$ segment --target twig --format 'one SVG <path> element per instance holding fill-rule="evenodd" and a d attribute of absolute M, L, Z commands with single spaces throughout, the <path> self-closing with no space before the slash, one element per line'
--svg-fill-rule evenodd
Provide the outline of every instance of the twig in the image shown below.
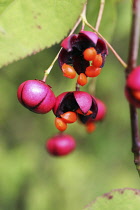
<path fill-rule="evenodd" d="M 127 79 L 127 77 L 131 71 L 135 68 L 137 64 L 138 52 L 139 41 L 140 33 L 140 14 L 139 16 L 140 8 L 140 0 L 133 0 L 133 6 L 132 10 L 133 14 L 132 18 L 131 33 L 129 49 L 128 62 L 128 66 L 125 71 L 126 77 Z M 134 154 L 134 161 L 140 177 L 140 141 L 138 127 L 138 119 L 137 112 L 136 108 L 132 105 L 131 104 L 129 105 L 130 111 L 131 126 L 132 140 L 132 151 Z"/>
<path fill-rule="evenodd" d="M 84 5 L 83 10 L 80 16 L 82 20 L 82 15 L 83 16 L 87 17 L 86 16 L 86 12 L 87 6 L 87 1 Z M 82 29 L 80 30 L 84 30 L 85 24 L 85 23 L 86 22 L 82 21 Z"/>
<path fill-rule="evenodd" d="M 104 9 L 105 1 L 106 0 L 100 0 L 100 7 L 97 20 L 96 23 L 95 29 L 98 31 L 100 26 L 101 21 Z"/>
<path fill-rule="evenodd" d="M 58 58 L 59 55 L 62 49 L 61 47 L 54 59 L 49 67 L 49 68 L 44 71 L 44 76 L 42 80 L 43 81 L 45 82 L 47 78 L 47 77 L 49 74 L 54 65 L 54 64 Z M 80 16 L 76 22 L 74 26 L 70 32 L 68 36 L 72 35 L 76 29 L 79 25 L 82 20 L 81 15 Z M 85 3 L 81 14 L 85 14 L 86 6 L 87 3 Z"/>
<path fill-rule="evenodd" d="M 87 20 L 85 16 L 82 14 L 81 16 L 83 21 L 84 21 L 86 25 L 98 34 L 98 36 L 100 36 L 105 42 L 110 49 L 119 61 L 123 66 L 125 68 L 127 68 L 127 65 L 118 54 L 114 49 L 104 37 L 91 25 L 90 24 Z"/>
<path fill-rule="evenodd" d="M 100 26 L 103 13 L 104 10 L 105 0 L 100 0 L 100 6 L 97 19 L 95 28 L 96 30 L 97 31 L 98 31 Z M 94 94 L 95 96 L 96 85 L 97 77 L 95 77 L 90 80 L 89 88 L 89 92 L 90 94 Z"/>

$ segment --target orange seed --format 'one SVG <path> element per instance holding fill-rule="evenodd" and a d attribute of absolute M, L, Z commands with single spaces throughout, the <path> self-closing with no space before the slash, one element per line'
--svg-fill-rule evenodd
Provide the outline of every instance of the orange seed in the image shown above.
<path fill-rule="evenodd" d="M 60 131 L 63 131 L 67 129 L 67 125 L 63 120 L 63 119 L 56 117 L 55 120 L 55 124 L 56 128 Z"/>
<path fill-rule="evenodd" d="M 134 90 L 133 89 L 132 94 L 137 100 L 140 100 L 140 91 L 138 90 Z"/>
<path fill-rule="evenodd" d="M 103 59 L 101 55 L 102 54 L 97 54 L 92 62 L 92 65 L 99 68 L 102 64 L 103 63 Z"/>
<path fill-rule="evenodd" d="M 67 77 L 71 79 L 75 78 L 76 74 L 76 73 L 75 69 L 71 66 L 65 63 L 62 65 L 62 68 L 63 74 L 66 78 Z"/>
<path fill-rule="evenodd" d="M 75 112 L 69 111 L 61 115 L 62 118 L 65 123 L 73 123 L 77 120 L 77 116 Z"/>
<path fill-rule="evenodd" d="M 87 83 L 87 78 L 85 74 L 84 73 L 80 73 L 79 77 L 78 75 L 77 83 L 82 86 L 86 85 Z"/>
<path fill-rule="evenodd" d="M 101 71 L 101 68 L 96 67 L 92 66 L 88 66 L 86 69 L 85 74 L 89 77 L 95 77 L 99 75 Z"/>
<path fill-rule="evenodd" d="M 97 54 L 97 53 L 94 47 L 89 47 L 91 48 L 87 48 L 83 53 L 84 59 L 88 61 L 90 61 L 94 60 L 94 59 Z"/>
<path fill-rule="evenodd" d="M 86 123 L 86 129 L 88 133 L 92 133 L 96 128 L 96 126 L 94 122 L 90 122 Z"/>

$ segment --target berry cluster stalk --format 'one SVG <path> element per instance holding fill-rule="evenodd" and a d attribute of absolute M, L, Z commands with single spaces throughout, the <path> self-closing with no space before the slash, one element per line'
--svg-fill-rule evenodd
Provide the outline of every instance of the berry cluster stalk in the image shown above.
<path fill-rule="evenodd" d="M 126 76 L 126 78 L 133 69 L 137 66 L 138 50 L 140 34 L 140 0 L 133 0 L 132 13 L 133 11 L 132 20 L 131 32 L 129 50 L 128 61 L 128 65 L 125 72 Z M 129 106 L 130 110 L 131 127 L 132 137 L 132 151 L 134 154 L 134 162 L 136 166 L 138 172 L 140 177 L 140 140 L 138 126 L 138 117 L 136 108 L 134 106 L 130 104 Z"/>
<path fill-rule="evenodd" d="M 97 31 L 99 31 L 99 29 L 101 22 L 103 14 L 105 4 L 105 0 L 100 0 L 100 6 L 97 19 L 95 29 Z M 97 78 L 95 76 L 90 82 L 89 88 L 89 92 L 92 96 L 92 94 L 95 95 L 96 85 Z"/>
<path fill-rule="evenodd" d="M 54 65 L 57 60 L 60 53 L 62 49 L 61 47 L 56 56 L 49 67 L 49 68 L 44 71 L 44 76 L 42 80 L 42 81 L 46 82 L 47 77 L 51 71 Z M 76 22 L 74 26 L 71 31 L 70 30 L 69 36 L 73 34 L 76 29 L 79 25 L 82 20 L 81 15 Z M 88 3 L 85 3 L 83 9 L 82 13 L 81 14 L 85 13 L 86 4 Z"/>
<path fill-rule="evenodd" d="M 98 31 L 99 29 L 102 18 L 103 12 L 104 10 L 105 0 L 100 0 L 100 7 L 97 20 L 96 23 L 95 29 Z"/>

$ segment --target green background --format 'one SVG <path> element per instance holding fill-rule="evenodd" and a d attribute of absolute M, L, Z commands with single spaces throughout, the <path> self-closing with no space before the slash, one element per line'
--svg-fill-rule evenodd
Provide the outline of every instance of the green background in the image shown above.
<path fill-rule="evenodd" d="M 48 154 L 45 149 L 45 144 L 46 140 L 57 133 L 57 129 L 54 126 L 54 116 L 52 112 L 45 115 L 39 115 L 29 111 L 19 104 L 16 95 L 18 86 L 24 81 L 30 79 L 42 79 L 44 70 L 48 67 L 51 62 L 60 48 L 58 44 L 35 55 L 31 56 L 2 68 L 0 72 L 0 210 L 63 210 L 76 210 L 81 209 L 101 194 L 111 191 L 113 189 L 129 187 L 139 189 L 139 178 L 133 162 L 133 155 L 131 152 L 131 134 L 128 104 L 124 95 L 124 86 L 125 82 L 124 69 L 114 56 L 110 51 L 103 69 L 97 80 L 96 92 L 96 96 L 105 102 L 107 106 L 107 114 L 105 120 L 97 125 L 96 131 L 92 134 L 87 134 L 84 127 L 77 123 L 70 125 L 66 132 L 75 137 L 77 144 L 76 150 L 68 156 L 60 158 L 53 157 Z M 118 2 L 115 6 L 115 14 L 106 6 L 101 27 L 101 32 L 111 43 L 122 58 L 127 61 L 129 38 L 130 22 L 131 18 L 130 1 L 125 0 Z M 74 90 L 75 86 L 75 80 L 71 80 L 63 77 L 57 63 L 56 63 L 49 76 L 47 82 L 52 88 L 56 95 L 60 94 L 61 92 Z M 91 24 L 95 24 L 94 14 L 91 6 L 88 6 L 87 15 L 88 13 L 88 19 Z M 89 86 L 87 85 L 80 90 L 88 91 Z"/>

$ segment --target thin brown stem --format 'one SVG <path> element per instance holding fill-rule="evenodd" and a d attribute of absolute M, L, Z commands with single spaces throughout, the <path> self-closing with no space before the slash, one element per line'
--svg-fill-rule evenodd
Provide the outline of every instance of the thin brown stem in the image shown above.
<path fill-rule="evenodd" d="M 113 53 L 115 56 L 123 66 L 125 68 L 127 68 L 127 65 L 118 54 L 114 49 L 109 43 L 96 29 L 87 21 L 86 17 L 83 13 L 81 14 L 82 20 L 83 21 L 84 21 L 86 25 L 98 34 L 98 36 L 102 38 Z"/>
<path fill-rule="evenodd" d="M 96 23 L 95 30 L 98 31 L 101 23 L 103 12 L 104 10 L 105 0 L 100 0 L 100 6 L 97 19 Z M 89 86 L 89 93 L 93 95 L 95 95 L 96 85 L 97 77 L 94 77 L 96 78 L 92 78 L 90 81 Z"/>
<path fill-rule="evenodd" d="M 132 19 L 131 32 L 129 50 L 128 61 L 128 65 L 125 72 L 126 76 L 126 78 L 133 69 L 137 66 L 138 51 L 140 32 L 140 17 L 139 13 L 140 9 L 140 0 L 133 0 L 132 15 Z M 138 126 L 138 117 L 136 108 L 132 105 L 131 104 L 129 105 L 130 111 L 131 126 L 132 140 L 132 151 L 134 154 L 134 161 L 139 174 L 140 176 L 140 142 Z"/>
<path fill-rule="evenodd" d="M 126 69 L 127 65 L 118 54 L 106 39 L 92 26 L 86 21 L 88 20 L 84 20 L 87 22 L 85 22 L 87 26 L 88 26 L 100 36 L 105 42 L 115 56 L 123 66 L 124 67 L 125 67 Z"/>
<path fill-rule="evenodd" d="M 136 67 L 137 60 L 138 54 L 139 42 L 140 26 L 140 0 L 133 0 L 132 15 L 132 23 L 131 28 L 130 45 L 129 50 L 128 63 L 128 67 L 126 69 L 126 77 L 132 70 L 132 69 Z"/>
<path fill-rule="evenodd" d="M 47 77 L 49 74 L 54 65 L 54 64 L 58 58 L 59 55 L 62 49 L 61 47 L 54 59 L 49 67 L 49 68 L 44 71 L 44 76 L 42 80 L 43 81 L 45 82 L 47 78 Z M 82 14 L 85 15 L 86 11 L 86 9 L 87 1 L 84 5 L 82 12 L 80 16 L 76 22 L 74 26 L 70 32 L 68 36 L 72 35 L 76 29 L 79 25 L 82 20 Z"/>
<path fill-rule="evenodd" d="M 77 82 L 76 85 L 75 91 L 76 89 L 76 91 L 80 91 L 80 86 Z"/>
<path fill-rule="evenodd" d="M 105 1 L 106 0 L 100 0 L 100 7 L 97 20 L 96 23 L 95 29 L 98 31 L 100 26 L 101 21 L 104 9 Z"/>
<path fill-rule="evenodd" d="M 84 5 L 83 10 L 80 16 L 82 20 L 82 16 L 86 16 L 87 5 L 87 1 Z M 82 29 L 80 30 L 84 30 L 85 26 L 85 22 L 83 20 L 82 23 Z"/>

